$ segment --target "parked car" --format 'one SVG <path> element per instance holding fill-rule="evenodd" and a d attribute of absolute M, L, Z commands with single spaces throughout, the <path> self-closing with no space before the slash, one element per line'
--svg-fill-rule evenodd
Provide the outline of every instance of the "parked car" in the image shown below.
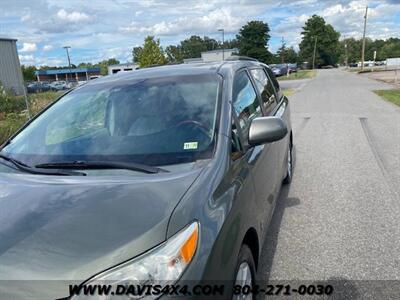
<path fill-rule="evenodd" d="M 51 88 L 50 84 L 46 82 L 32 82 L 27 85 L 27 92 L 29 93 L 33 93 L 49 91 Z"/>
<path fill-rule="evenodd" d="M 39 284 L 51 279 L 52 284 L 42 288 L 6 289 L 28 298 L 53 299 L 68 297 L 65 280 L 90 284 L 109 281 L 113 284 L 193 284 L 204 282 L 217 282 L 241 285 L 255 285 L 255 270 L 261 266 L 263 241 L 278 199 L 281 183 L 290 183 L 293 172 L 293 138 L 290 117 L 290 102 L 283 94 L 270 68 L 258 61 L 236 60 L 198 65 L 187 64 L 140 69 L 94 80 L 67 93 L 31 121 L 2 146 L 0 153 L 0 184 L 2 188 L 0 206 L 0 248 L 7 251 L 0 251 L 0 280 L 33 280 L 26 283 Z M 225 294 L 217 299 L 232 299 L 232 289 L 227 288 Z"/>
<path fill-rule="evenodd" d="M 288 67 L 287 64 L 276 64 L 272 67 L 272 71 L 273 73 L 276 77 L 286 75 L 288 71 Z"/>
<path fill-rule="evenodd" d="M 51 83 L 51 89 L 54 91 L 58 91 L 67 89 L 67 86 L 65 81 L 55 81 Z"/>
<path fill-rule="evenodd" d="M 288 63 L 289 73 L 296 73 L 298 71 L 298 67 L 297 63 L 290 63 L 289 65 Z"/>

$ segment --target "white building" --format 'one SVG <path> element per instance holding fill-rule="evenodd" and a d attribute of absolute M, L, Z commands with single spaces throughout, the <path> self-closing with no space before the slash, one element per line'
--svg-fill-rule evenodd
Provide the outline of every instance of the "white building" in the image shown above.
<path fill-rule="evenodd" d="M 239 52 L 238 51 L 237 49 L 218 49 L 220 50 L 215 50 L 211 51 L 203 52 L 201 54 L 202 61 L 206 62 L 221 61 L 230 57 Z"/>
<path fill-rule="evenodd" d="M 196 58 L 184 59 L 184 63 L 191 63 L 206 62 L 221 61 L 237 54 L 238 53 L 238 49 L 233 48 L 235 49 L 221 49 L 203 52 L 201 54 L 201 58 Z"/>
<path fill-rule="evenodd" d="M 126 64 L 122 64 L 112 65 L 108 66 L 108 75 L 109 75 L 115 74 L 119 72 L 124 72 L 131 71 L 135 70 L 139 68 L 139 64 L 127 63 Z"/>
<path fill-rule="evenodd" d="M 399 68 L 400 66 L 400 58 L 388 58 L 386 61 L 386 66 L 388 67 L 392 67 L 392 68 L 394 67 Z"/>

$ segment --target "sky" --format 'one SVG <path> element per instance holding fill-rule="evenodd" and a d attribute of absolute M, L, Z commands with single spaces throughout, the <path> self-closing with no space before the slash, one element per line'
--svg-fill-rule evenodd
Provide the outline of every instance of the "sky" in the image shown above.
<path fill-rule="evenodd" d="M 307 19 L 315 13 L 321 16 L 345 37 L 362 38 L 363 18 L 365 11 L 365 5 L 369 5 L 367 36 L 374 39 L 379 38 L 400 37 L 400 0 L 288 0 L 284 1 L 272 0 L 116 0 L 0 0 L 0 36 L 16 38 L 21 64 L 39 66 L 44 65 L 59 66 L 68 64 L 63 46 L 70 46 L 71 63 L 90 62 L 95 63 L 103 59 L 116 58 L 122 62 L 132 61 L 132 47 L 141 45 L 146 35 L 155 35 L 163 46 L 175 44 L 193 34 L 211 37 L 221 41 L 221 33 L 217 30 L 224 27 L 226 39 L 234 38 L 240 28 L 250 20 L 260 20 L 268 23 L 271 30 L 269 48 L 273 53 L 277 50 L 283 37 L 288 46 L 294 46 L 297 50 L 301 37 L 302 27 Z"/>

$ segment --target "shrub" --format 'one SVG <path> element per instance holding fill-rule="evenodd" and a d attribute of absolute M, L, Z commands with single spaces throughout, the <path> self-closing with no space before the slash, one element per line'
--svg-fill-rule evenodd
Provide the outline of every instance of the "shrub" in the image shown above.
<path fill-rule="evenodd" d="M 6 120 L 0 121 L 0 144 L 4 143 L 8 138 L 12 135 L 27 121 L 27 117 L 26 116 L 22 114 L 22 115 L 15 113 L 9 113 L 5 119 Z"/>
<path fill-rule="evenodd" d="M 20 112 L 26 109 L 26 106 L 25 101 L 23 96 L 14 96 L 8 91 L 3 88 L 0 83 L 0 113 L 5 113 Z"/>

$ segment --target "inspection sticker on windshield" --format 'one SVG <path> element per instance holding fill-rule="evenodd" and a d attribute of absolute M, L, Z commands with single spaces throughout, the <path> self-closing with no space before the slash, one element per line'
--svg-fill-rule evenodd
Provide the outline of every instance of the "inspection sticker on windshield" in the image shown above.
<path fill-rule="evenodd" d="M 188 150 L 197 149 L 198 147 L 198 142 L 187 142 L 185 143 L 184 144 L 184 150 Z"/>

